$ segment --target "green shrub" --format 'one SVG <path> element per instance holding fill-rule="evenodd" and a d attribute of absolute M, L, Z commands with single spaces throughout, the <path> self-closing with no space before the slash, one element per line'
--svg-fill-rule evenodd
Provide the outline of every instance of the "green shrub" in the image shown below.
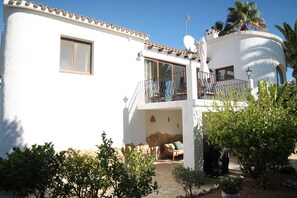
<path fill-rule="evenodd" d="M 287 89 L 291 86 L 286 85 L 279 90 L 277 85 L 269 86 L 267 82 L 263 81 L 258 84 L 258 97 L 256 98 L 249 96 L 246 105 L 235 100 L 231 101 L 225 98 L 221 103 L 214 103 L 215 113 L 210 113 L 206 114 L 207 125 L 206 128 L 210 142 L 222 148 L 230 148 L 233 153 L 237 156 L 243 172 L 249 175 L 255 179 L 259 185 L 266 187 L 269 180 L 267 172 L 273 167 L 288 162 L 288 156 L 294 152 L 295 146 L 297 139 L 297 126 L 296 111 L 297 93 L 296 89 Z"/>
<path fill-rule="evenodd" d="M 32 194 L 36 197 L 44 197 L 46 190 L 52 187 L 53 183 L 52 179 L 56 174 L 60 164 L 59 157 L 55 153 L 53 145 L 50 143 L 46 143 L 43 145 L 34 145 L 30 148 L 26 148 L 22 149 L 17 147 L 13 148 L 13 151 L 7 155 L 7 159 L 0 159 L 0 190 L 13 193 L 15 197 L 27 197 Z"/>
<path fill-rule="evenodd" d="M 124 158 L 124 162 L 121 162 L 118 157 L 115 150 L 112 146 L 112 140 L 106 138 L 106 134 L 104 132 L 102 135 L 103 144 L 98 147 L 98 151 L 97 156 L 99 160 L 99 165 L 102 169 L 103 173 L 106 177 L 111 187 L 111 192 L 109 197 L 120 197 L 139 198 L 147 195 L 157 190 L 158 186 L 157 182 L 152 183 L 152 178 L 155 174 L 154 170 L 155 168 L 153 164 L 154 160 L 153 156 L 149 154 L 144 154 L 134 149 L 129 148 L 127 149 L 122 149 L 123 156 Z"/>
<path fill-rule="evenodd" d="M 129 194 L 131 194 L 127 197 L 132 197 L 132 195 L 135 197 L 141 197 L 149 194 L 155 190 L 159 189 L 158 188 L 157 182 L 152 183 L 152 178 L 155 174 L 155 168 L 154 164 L 153 164 L 155 160 L 154 156 L 148 153 L 143 153 L 141 150 L 139 151 L 130 147 L 126 148 L 128 149 L 122 149 L 122 152 L 124 156 L 125 162 L 125 166 L 126 170 L 128 173 L 130 178 L 129 181 L 131 181 L 130 186 L 129 184 L 130 189 Z"/>
<path fill-rule="evenodd" d="M 201 186 L 201 185 L 205 184 L 206 178 L 204 172 L 196 170 L 194 170 L 188 167 L 186 168 L 181 165 L 177 165 L 179 166 L 175 166 L 172 172 L 172 174 L 176 182 L 180 184 L 183 188 L 187 197 L 194 197 L 193 192 L 193 188 L 200 188 Z"/>
<path fill-rule="evenodd" d="M 232 194 L 237 194 L 241 189 L 242 182 L 242 178 L 234 176 L 220 176 L 216 182 L 217 186 L 218 189 L 224 191 L 225 193 Z"/>
<path fill-rule="evenodd" d="M 73 197 L 86 198 L 105 197 L 140 198 L 158 190 L 158 186 L 157 181 L 153 182 L 152 178 L 155 174 L 154 157 L 150 154 L 142 152 L 132 148 L 122 149 L 121 151 L 123 159 L 120 160 L 119 155 L 113 147 L 111 139 L 107 139 L 105 133 L 102 134 L 103 143 L 98 148 L 97 154 L 93 156 L 81 153 L 72 149 L 56 154 L 51 143 L 46 143 L 40 146 L 34 145 L 30 148 L 14 148 L 12 153 L 7 154 L 7 159 L 0 158 L 0 190 L 12 192 L 15 197 L 32 197 L 32 195 L 42 198 L 46 195 L 52 197 Z"/>
<path fill-rule="evenodd" d="M 63 163 L 60 168 L 57 176 L 55 180 L 55 186 L 52 193 L 52 197 L 77 197 L 81 198 L 85 197 L 94 198 L 99 196 L 100 197 L 105 193 L 108 187 L 108 183 L 104 176 L 98 161 L 96 157 L 89 154 L 84 154 L 77 151 L 73 149 L 68 149 L 68 151 L 63 154 Z"/>

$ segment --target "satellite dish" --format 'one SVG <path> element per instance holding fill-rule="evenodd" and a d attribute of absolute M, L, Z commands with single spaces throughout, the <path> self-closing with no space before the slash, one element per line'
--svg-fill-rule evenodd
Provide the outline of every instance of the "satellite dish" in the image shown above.
<path fill-rule="evenodd" d="M 183 40 L 185 46 L 187 50 L 189 50 L 191 52 L 196 52 L 197 50 L 197 49 L 196 45 L 195 40 L 192 36 L 188 35 L 186 35 Z"/>

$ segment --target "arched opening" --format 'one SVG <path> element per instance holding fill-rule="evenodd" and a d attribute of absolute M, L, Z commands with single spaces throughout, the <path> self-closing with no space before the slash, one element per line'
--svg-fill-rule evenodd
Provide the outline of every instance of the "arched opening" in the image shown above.
<path fill-rule="evenodd" d="M 280 84 L 284 84 L 284 78 L 283 73 L 279 65 L 278 67 L 277 65 L 276 69 L 276 73 L 277 83 Z"/>

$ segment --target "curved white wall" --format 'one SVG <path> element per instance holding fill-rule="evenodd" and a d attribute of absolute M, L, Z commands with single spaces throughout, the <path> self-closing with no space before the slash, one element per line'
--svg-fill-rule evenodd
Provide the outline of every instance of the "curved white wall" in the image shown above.
<path fill-rule="evenodd" d="M 7 19 L 4 51 L 3 90 L 3 114 L 2 133 L 10 133 L 3 142 L 15 138 L 14 145 L 29 144 L 41 144 L 52 141 L 58 150 L 73 147 L 80 149 L 91 149 L 100 144 L 101 134 L 104 130 L 112 138 L 116 146 L 120 146 L 123 142 L 123 117 L 125 105 L 122 99 L 126 96 L 130 101 L 139 81 L 143 80 L 143 62 L 136 60 L 138 51 L 143 50 L 143 40 L 98 28 L 44 13 L 24 9 L 10 8 L 7 12 Z M 85 40 L 93 42 L 93 65 L 94 71 L 93 75 L 84 75 L 59 72 L 60 48 L 60 39 L 62 35 Z M 145 130 L 144 123 L 138 123 L 138 131 Z M 13 130 L 17 131 L 13 138 Z"/>
<path fill-rule="evenodd" d="M 257 82 L 260 80 L 267 80 L 270 82 L 276 82 L 276 66 L 280 65 L 283 73 L 284 80 L 286 80 L 286 75 L 285 58 L 282 46 L 281 47 L 282 40 L 278 37 L 272 34 L 264 32 L 252 31 L 241 31 L 213 39 L 207 42 L 208 52 L 207 56 L 211 59 L 209 63 L 209 68 L 216 69 L 234 65 L 235 78 L 238 79 L 247 80 L 246 70 L 250 67 L 253 72 L 251 78 L 254 79 L 254 86 L 257 86 Z"/>

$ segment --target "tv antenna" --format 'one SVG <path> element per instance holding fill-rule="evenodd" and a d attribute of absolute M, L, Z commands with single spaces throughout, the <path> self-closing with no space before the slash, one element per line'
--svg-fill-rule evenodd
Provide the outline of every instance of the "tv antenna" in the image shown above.
<path fill-rule="evenodd" d="M 190 15 L 188 14 L 186 17 L 186 36 L 188 33 L 187 34 L 188 23 L 190 19 Z"/>

